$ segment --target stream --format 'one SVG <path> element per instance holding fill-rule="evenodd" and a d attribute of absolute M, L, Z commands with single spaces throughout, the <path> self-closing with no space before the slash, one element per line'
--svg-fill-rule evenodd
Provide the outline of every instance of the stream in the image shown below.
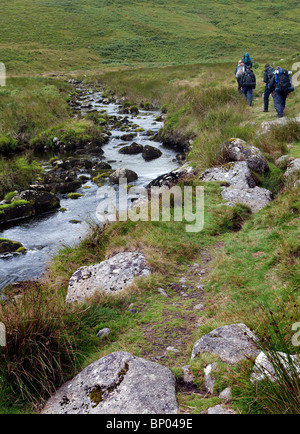
<path fill-rule="evenodd" d="M 21 221 L 16 225 L 0 231 L 0 237 L 20 242 L 27 248 L 27 254 L 10 254 L 0 256 L 0 290 L 9 284 L 15 283 L 19 281 L 35 279 L 41 276 L 50 264 L 53 257 L 59 250 L 67 246 L 72 247 L 79 243 L 81 239 L 85 237 L 89 228 L 89 223 L 97 222 L 96 211 L 99 201 L 96 196 L 98 186 L 93 181 L 89 181 L 76 191 L 84 196 L 77 200 L 70 199 L 65 195 L 58 195 L 61 202 L 61 208 L 66 208 L 65 212 L 56 211 L 25 221 Z M 176 152 L 163 146 L 160 142 L 152 141 L 145 131 L 152 130 L 155 134 L 162 128 L 163 122 L 155 121 L 160 114 L 156 111 L 147 111 L 141 110 L 138 115 L 125 115 L 119 114 L 120 107 L 114 103 L 104 104 L 101 93 L 88 91 L 80 102 L 82 106 L 90 105 L 89 110 L 105 111 L 110 116 L 116 116 L 121 119 L 127 116 L 132 123 L 145 130 L 137 134 L 132 142 L 125 143 L 129 145 L 133 142 L 144 145 L 148 145 L 158 148 L 162 151 L 162 156 L 157 159 L 147 162 L 143 158 L 141 154 L 135 155 L 126 155 L 120 154 L 118 145 L 125 142 L 120 137 L 125 133 L 118 129 L 112 129 L 109 142 L 103 146 L 105 161 L 109 163 L 113 169 L 124 168 L 132 170 L 138 174 L 139 178 L 134 184 L 138 186 L 145 186 L 154 179 L 177 168 Z M 45 155 L 41 160 L 46 170 L 49 165 Z M 82 114 L 86 113 L 87 109 L 81 108 Z M 85 190 L 84 185 L 91 188 Z M 77 220 L 76 224 L 70 220 Z M 85 155 L 88 160 L 90 155 Z"/>

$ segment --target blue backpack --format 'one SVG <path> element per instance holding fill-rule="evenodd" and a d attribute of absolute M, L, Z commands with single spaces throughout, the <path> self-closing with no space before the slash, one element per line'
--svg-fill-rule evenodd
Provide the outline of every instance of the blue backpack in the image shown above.
<path fill-rule="evenodd" d="M 252 60 L 249 54 L 247 53 L 245 53 L 243 60 L 245 64 L 245 65 L 249 65 L 252 66 Z"/>

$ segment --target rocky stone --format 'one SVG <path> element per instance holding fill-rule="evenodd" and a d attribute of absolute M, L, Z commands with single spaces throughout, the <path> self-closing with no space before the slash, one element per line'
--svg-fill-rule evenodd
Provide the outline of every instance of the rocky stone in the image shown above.
<path fill-rule="evenodd" d="M 162 153 L 159 149 L 152 146 L 146 145 L 143 150 L 142 157 L 147 161 L 151 161 L 151 160 L 159 158 L 162 154 Z"/>
<path fill-rule="evenodd" d="M 7 240 L 9 239 L 0 238 L 0 254 L 9 253 L 14 253 L 23 248 L 23 245 L 20 243 L 15 241 Z"/>
<path fill-rule="evenodd" d="M 209 409 L 208 408 L 207 414 L 213 414 L 211 415 L 218 414 L 236 414 L 236 412 L 231 409 L 227 408 L 222 405 L 218 405 Z"/>
<path fill-rule="evenodd" d="M 105 328 L 101 330 L 97 333 L 97 337 L 100 339 L 101 339 L 110 335 L 111 331 L 109 328 Z"/>
<path fill-rule="evenodd" d="M 253 213 L 255 213 L 259 211 L 269 204 L 273 199 L 273 194 L 269 190 L 259 187 L 244 189 L 237 188 L 233 187 L 224 188 L 221 194 L 223 199 L 228 202 L 227 205 L 229 206 L 233 206 L 237 203 L 241 203 L 250 207 Z"/>
<path fill-rule="evenodd" d="M 42 414 L 161 414 L 178 414 L 178 407 L 176 399 L 175 378 L 169 369 L 163 366 L 131 355 L 125 352 L 117 352 L 107 356 L 90 365 L 72 380 L 63 385 L 47 403 Z"/>
<path fill-rule="evenodd" d="M 165 297 L 168 297 L 168 295 L 164 289 L 162 288 L 158 288 L 158 292 Z"/>
<path fill-rule="evenodd" d="M 13 205 L 8 207 L 2 208 L 0 208 L 0 224 L 3 223 L 11 222 L 27 218 L 33 217 L 35 214 L 35 209 L 33 205 L 29 203 L 25 203 L 23 204 Z"/>
<path fill-rule="evenodd" d="M 151 273 L 149 268 L 147 267 L 145 258 L 143 254 L 139 252 L 123 252 L 125 253 L 120 253 L 107 260 L 100 263 L 100 264 L 88 267 L 84 267 L 77 270 L 70 279 L 66 302 L 70 303 L 75 302 L 80 302 L 93 295 L 100 292 L 113 293 L 120 291 L 132 284 L 135 277 L 138 276 L 149 276 Z"/>
<path fill-rule="evenodd" d="M 131 141 L 135 138 L 137 134 L 126 134 L 122 136 L 121 135 L 121 140 L 126 142 L 127 141 Z"/>
<path fill-rule="evenodd" d="M 168 352 L 172 352 L 178 354 L 180 351 L 177 349 L 171 346 L 169 347 L 167 347 L 166 351 Z"/>
<path fill-rule="evenodd" d="M 204 336 L 195 343 L 192 353 L 192 359 L 205 352 L 217 355 L 224 362 L 233 365 L 248 358 L 255 358 L 260 353 L 253 341 L 255 337 L 249 328 L 244 324 L 234 324 L 226 326 L 217 329 Z"/>
<path fill-rule="evenodd" d="M 138 179 L 138 175 L 133 171 L 128 169 L 127 169 L 122 168 L 118 169 L 109 176 L 110 183 L 117 184 L 119 183 L 119 179 L 127 179 L 128 184 L 129 183 L 137 180 Z"/>
<path fill-rule="evenodd" d="M 190 385 L 194 383 L 194 378 L 191 372 L 190 367 L 191 366 L 187 365 L 183 367 L 182 366 L 183 375 L 182 379 L 185 384 L 189 384 Z"/>
<path fill-rule="evenodd" d="M 299 158 L 290 162 L 284 175 L 285 178 L 288 179 L 297 175 L 297 173 L 300 178 L 300 158 Z"/>
<path fill-rule="evenodd" d="M 261 352 L 256 359 L 255 363 L 251 377 L 251 382 L 253 383 L 268 379 L 273 382 L 280 381 L 276 372 L 276 370 L 282 370 L 291 375 L 291 378 L 294 378 L 295 374 L 300 378 L 300 355 L 293 355 L 289 356 L 282 352 L 278 352 L 274 355 L 268 357 L 265 353 Z"/>
<path fill-rule="evenodd" d="M 287 168 L 288 164 L 292 161 L 294 160 L 294 158 L 288 155 L 283 155 L 275 161 L 276 166 L 280 168 L 281 169 Z"/>
<path fill-rule="evenodd" d="M 230 402 L 232 394 L 231 388 L 229 387 L 228 387 L 219 394 L 219 398 L 224 400 L 226 402 Z"/>
<path fill-rule="evenodd" d="M 119 153 L 124 154 L 134 155 L 142 153 L 144 148 L 143 145 L 138 144 L 134 142 L 131 145 L 123 147 L 119 150 Z"/>
<path fill-rule="evenodd" d="M 233 186 L 238 189 L 255 188 L 256 184 L 252 176 L 248 166 L 247 162 L 243 161 L 242 162 L 230 163 L 225 164 L 225 165 L 208 169 L 201 174 L 199 178 L 200 181 L 217 181 L 222 182 L 228 185 Z"/>
<path fill-rule="evenodd" d="M 214 387 L 215 381 L 212 375 L 211 376 L 212 372 L 216 369 L 217 365 L 217 363 L 212 363 L 214 364 L 209 364 L 204 370 L 204 385 L 210 394 L 213 394 L 214 392 Z"/>
<path fill-rule="evenodd" d="M 206 308 L 205 307 L 203 304 L 199 304 L 195 306 L 194 305 L 194 310 L 201 311 L 202 311 Z"/>
<path fill-rule="evenodd" d="M 240 139 L 234 138 L 236 139 L 231 139 L 223 144 L 223 150 L 225 154 L 228 161 L 233 161 L 237 162 L 246 161 L 250 169 L 256 172 L 260 173 L 264 173 L 269 171 L 269 166 L 267 160 L 259 149 L 251 145 Z"/>
<path fill-rule="evenodd" d="M 151 187 L 166 187 L 170 189 L 171 188 L 179 182 L 180 178 L 179 174 L 172 172 L 170 172 L 170 173 L 162 175 L 150 182 L 146 188 L 151 189 Z"/>
<path fill-rule="evenodd" d="M 280 126 L 284 126 L 291 122 L 297 123 L 300 124 L 300 117 L 297 117 L 293 119 L 286 118 L 282 118 L 270 121 L 266 121 L 261 124 L 261 129 L 262 133 L 267 133 L 274 127 Z"/>
<path fill-rule="evenodd" d="M 29 202 L 34 206 L 36 214 L 41 214 L 45 212 L 53 210 L 60 207 L 60 200 L 52 193 L 44 191 L 36 190 L 27 190 L 21 192 L 15 199 L 25 200 Z"/>

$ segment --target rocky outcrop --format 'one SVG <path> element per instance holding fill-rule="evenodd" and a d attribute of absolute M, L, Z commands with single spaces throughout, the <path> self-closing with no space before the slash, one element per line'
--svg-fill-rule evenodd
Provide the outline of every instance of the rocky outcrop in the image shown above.
<path fill-rule="evenodd" d="M 143 158 L 147 161 L 150 161 L 157 158 L 161 157 L 162 153 L 159 149 L 148 145 L 146 145 L 143 150 L 142 154 Z"/>
<path fill-rule="evenodd" d="M 227 160 L 237 162 L 242 161 L 246 161 L 250 169 L 256 172 L 260 173 L 264 173 L 269 171 L 269 166 L 267 161 L 260 150 L 253 146 L 238 138 L 234 138 L 223 144 L 223 151 L 225 154 Z"/>
<path fill-rule="evenodd" d="M 250 329 L 244 324 L 234 324 L 227 326 L 221 327 L 204 336 L 195 343 L 192 352 L 192 360 L 203 353 L 210 353 L 219 356 L 222 361 L 231 365 L 233 365 L 247 358 L 255 358 L 260 353 L 253 341 L 255 338 Z"/>
<path fill-rule="evenodd" d="M 178 414 L 178 408 L 176 399 L 175 378 L 169 369 L 160 365 L 131 355 L 125 352 L 117 352 L 107 356 L 90 365 L 72 380 L 63 385 L 46 404 L 43 414 Z"/>
<path fill-rule="evenodd" d="M 66 301 L 68 303 L 84 301 L 86 298 L 90 297 L 99 292 L 114 293 L 122 290 L 132 284 L 135 277 L 138 276 L 147 276 L 151 273 L 146 264 L 146 260 L 143 254 L 139 252 L 123 252 L 125 253 L 120 253 L 105 261 L 93 266 L 80 268 L 73 275 L 70 281 Z"/>
<path fill-rule="evenodd" d="M 269 204 L 273 199 L 273 194 L 269 190 L 258 187 L 246 189 L 241 189 L 233 187 L 228 188 L 224 188 L 221 194 L 223 199 L 227 201 L 227 206 L 233 206 L 237 203 L 241 203 L 246 205 L 255 213 L 259 211 Z"/>
<path fill-rule="evenodd" d="M 258 172 L 262 172 L 269 170 L 267 162 L 259 150 L 252 146 L 248 145 L 240 139 L 233 139 L 223 145 L 227 158 L 238 160 L 240 161 L 230 162 L 221 166 L 208 169 L 201 174 L 199 178 L 200 181 L 218 181 L 224 184 L 222 191 L 222 198 L 226 201 L 228 206 L 233 206 L 238 203 L 244 204 L 251 208 L 252 212 L 257 212 L 270 203 L 273 199 L 273 194 L 268 190 L 256 186 L 256 183 L 251 173 L 250 168 Z"/>
<path fill-rule="evenodd" d="M 221 166 L 208 169 L 200 175 L 199 180 L 204 181 L 219 181 L 231 186 L 234 186 L 239 189 L 243 189 L 254 188 L 256 184 L 252 176 L 248 166 L 247 162 L 241 162 L 233 163 L 231 162 Z"/>
<path fill-rule="evenodd" d="M 114 184 L 118 184 L 120 179 L 127 179 L 128 184 L 129 183 L 137 180 L 138 179 L 138 175 L 133 171 L 128 169 L 120 168 L 113 172 L 109 177 L 110 182 Z"/>

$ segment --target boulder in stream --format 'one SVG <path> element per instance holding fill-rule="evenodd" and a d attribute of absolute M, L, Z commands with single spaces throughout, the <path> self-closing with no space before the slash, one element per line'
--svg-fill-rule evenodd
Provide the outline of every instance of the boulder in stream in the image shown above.
<path fill-rule="evenodd" d="M 143 150 L 142 156 L 146 161 L 150 161 L 157 158 L 161 157 L 162 153 L 159 149 L 152 146 L 146 145 Z"/>
<path fill-rule="evenodd" d="M 127 179 L 128 184 L 129 183 L 137 180 L 138 179 L 138 175 L 133 171 L 128 169 L 122 168 L 120 168 L 113 172 L 109 177 L 110 182 L 114 184 L 118 184 L 120 179 Z"/>

